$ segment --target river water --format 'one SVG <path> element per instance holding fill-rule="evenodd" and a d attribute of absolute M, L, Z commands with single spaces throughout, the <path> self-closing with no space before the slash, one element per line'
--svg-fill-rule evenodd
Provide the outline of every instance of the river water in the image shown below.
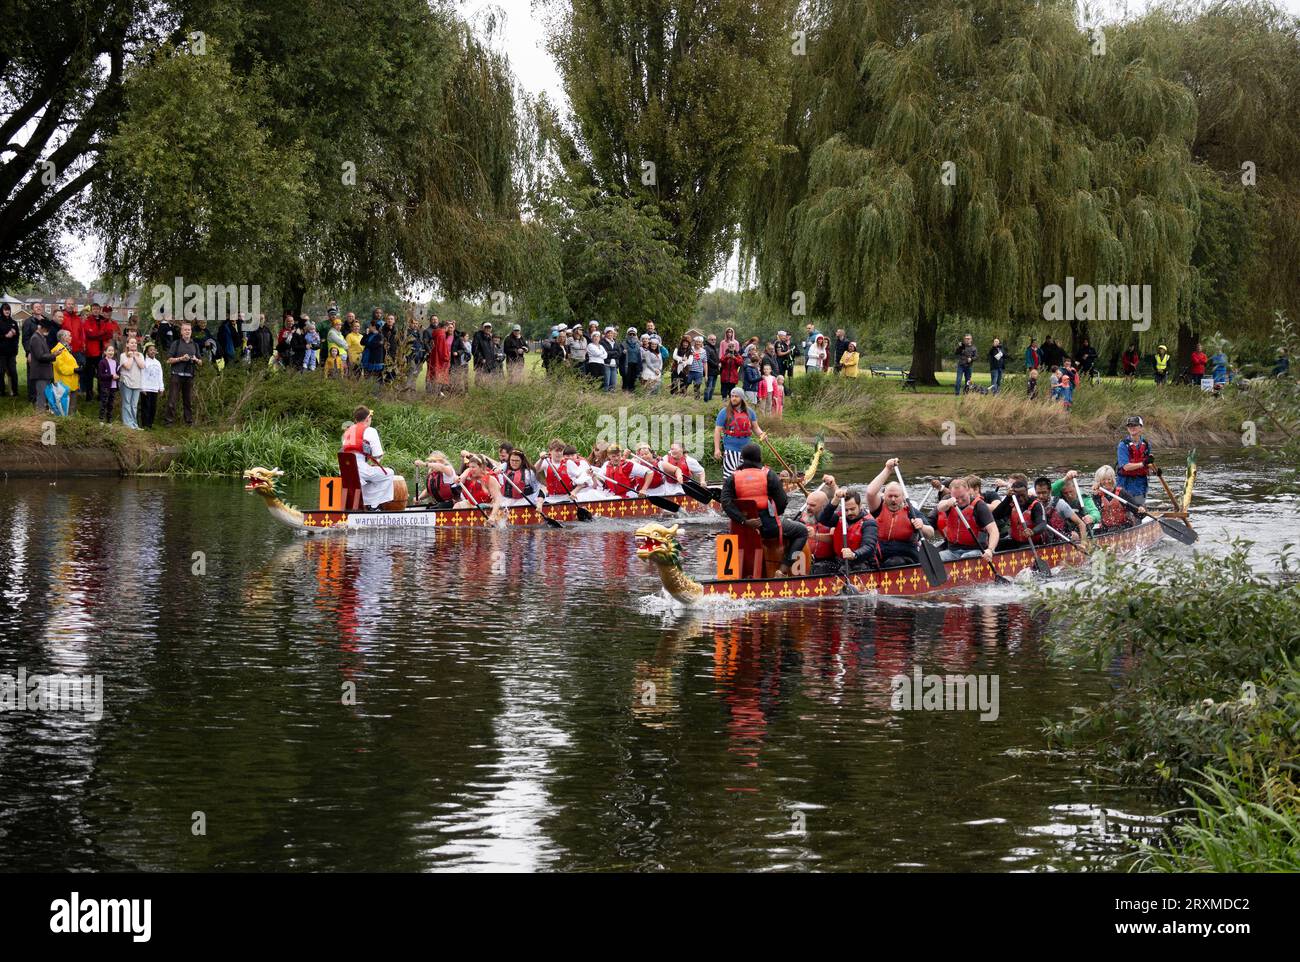
<path fill-rule="evenodd" d="M 1097 786 L 1085 775 L 1086 757 L 1047 752 L 1041 726 L 1093 702 L 1114 680 L 1108 673 L 1050 663 L 1021 585 L 918 598 L 722 605 L 687 613 L 666 602 L 653 571 L 633 557 L 633 522 L 603 521 L 559 531 L 409 531 L 306 540 L 279 526 L 235 480 L 99 479 L 6 482 L 0 502 L 0 673 L 101 674 L 105 686 L 102 718 L 65 710 L 0 713 L 0 868 L 8 870 L 1079 870 L 1111 867 L 1131 836 L 1159 829 L 1158 805 L 1139 790 Z M 1257 563 L 1296 534 L 1296 501 L 1271 493 L 1269 473 L 1232 454 L 1202 458 L 1195 518 L 1203 550 L 1215 551 L 1229 532 L 1259 541 Z M 997 719 L 971 711 L 891 711 L 891 678 L 921 671 L 997 676 Z M 686 525 L 687 570 L 700 578 L 713 566 L 707 536 L 721 525 L 694 517 Z M 864 482 L 879 466 L 840 457 L 836 474 Z M 1015 468 L 985 456 L 959 466 L 991 475 Z M 958 467 L 918 460 L 906 467 L 917 476 Z M 314 484 L 289 489 L 299 505 L 314 504 Z M 1041 454 L 1031 472 L 1066 467 Z M 1166 538 L 1156 552 L 1187 551 Z"/>

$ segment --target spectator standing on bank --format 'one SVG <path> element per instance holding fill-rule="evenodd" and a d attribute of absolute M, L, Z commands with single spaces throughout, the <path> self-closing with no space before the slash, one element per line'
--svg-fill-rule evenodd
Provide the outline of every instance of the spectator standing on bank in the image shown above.
<path fill-rule="evenodd" d="M 48 410 L 46 390 L 52 384 L 54 377 L 52 352 L 46 337 L 51 322 L 46 317 L 38 316 L 33 331 L 25 346 L 27 357 L 27 375 L 29 387 L 33 395 L 33 403 L 37 412 L 44 412 Z"/>
<path fill-rule="evenodd" d="M 172 346 L 167 359 L 170 375 L 170 382 L 165 423 L 168 427 L 174 424 L 178 395 L 183 404 L 184 419 L 187 426 L 193 426 L 193 386 L 197 370 L 202 363 L 199 346 L 194 340 L 192 326 L 187 322 L 181 325 L 180 337 Z"/>
<path fill-rule="evenodd" d="M 641 375 L 643 364 L 643 353 L 641 347 L 641 342 L 636 327 L 628 327 L 623 350 L 622 377 L 622 387 L 625 392 L 634 392 Z"/>
<path fill-rule="evenodd" d="M 0 308 L 0 396 L 8 396 L 9 385 L 11 385 L 14 398 L 19 396 L 17 369 L 16 363 L 21 337 L 21 331 L 17 321 L 13 318 L 10 303 L 4 303 Z"/>
<path fill-rule="evenodd" d="M 955 353 L 957 368 L 955 386 L 955 394 L 959 396 L 963 393 L 964 386 L 971 383 L 973 372 L 973 364 L 979 353 L 974 345 L 972 335 L 968 334 L 963 337 Z"/>
<path fill-rule="evenodd" d="M 164 390 L 164 375 L 156 344 L 150 343 L 146 347 L 140 398 L 139 423 L 146 429 L 152 429 L 155 420 L 159 398 Z"/>
<path fill-rule="evenodd" d="M 114 399 L 117 393 L 118 379 L 118 367 L 115 349 L 109 344 L 104 347 L 98 366 L 97 374 L 100 409 L 100 415 L 99 420 L 101 424 L 111 423 L 113 416 Z"/>
<path fill-rule="evenodd" d="M 139 420 L 138 415 L 141 390 L 143 386 L 145 366 L 145 357 L 139 350 L 139 339 L 133 336 L 128 338 L 118 365 L 118 379 L 121 396 L 121 414 L 122 422 L 128 429 L 139 429 Z"/>
<path fill-rule="evenodd" d="M 1000 338 L 994 338 L 988 355 L 991 381 L 990 392 L 996 395 L 999 391 L 1001 381 L 1004 373 L 1007 354 L 1001 343 Z"/>

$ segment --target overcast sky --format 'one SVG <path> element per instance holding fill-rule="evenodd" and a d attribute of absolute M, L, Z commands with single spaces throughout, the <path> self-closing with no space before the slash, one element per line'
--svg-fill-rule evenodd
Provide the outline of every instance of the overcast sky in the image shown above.
<path fill-rule="evenodd" d="M 563 105 L 565 100 L 559 75 L 554 62 L 545 48 L 545 0 L 460 0 L 459 5 L 464 15 L 479 26 L 494 14 L 499 22 L 496 46 L 507 54 L 519 83 L 531 93 L 546 92 L 554 105 Z M 97 250 L 80 236 L 66 235 L 68 268 L 75 277 L 87 285 L 98 273 L 96 264 Z M 1098 18 L 1107 20 L 1144 10 L 1150 5 L 1149 0 L 1102 0 L 1080 4 L 1080 9 L 1087 11 L 1083 19 L 1090 22 Z M 736 289 L 738 282 L 734 260 L 715 280 L 715 284 Z M 1294 13 L 1300 13 L 1300 0 L 1279 0 L 1281 6 Z"/>

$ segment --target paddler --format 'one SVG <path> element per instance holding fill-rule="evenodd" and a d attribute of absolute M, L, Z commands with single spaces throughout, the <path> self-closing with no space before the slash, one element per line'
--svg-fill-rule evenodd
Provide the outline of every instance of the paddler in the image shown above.
<path fill-rule="evenodd" d="M 1115 469 L 1108 465 L 1103 465 L 1094 473 L 1094 499 L 1100 500 L 1101 530 L 1105 532 L 1120 530 L 1130 527 L 1135 523 L 1135 518 L 1147 514 L 1146 510 L 1129 492 L 1118 486 Z"/>
<path fill-rule="evenodd" d="M 767 436 L 759 426 L 753 412 L 747 407 L 744 390 L 735 386 L 728 396 L 726 406 L 719 413 L 715 421 L 714 442 L 714 458 L 722 460 L 724 481 L 740 466 L 742 449 L 756 436 L 761 442 Z"/>
<path fill-rule="evenodd" d="M 642 443 L 637 447 L 635 459 L 630 459 L 631 465 L 630 471 L 633 483 L 637 485 L 637 490 L 644 496 L 662 496 L 682 493 L 680 484 L 670 484 L 664 471 L 660 466 L 660 460 L 648 443 Z"/>
<path fill-rule="evenodd" d="M 499 476 L 503 505 L 507 507 L 520 507 L 529 506 L 530 501 L 535 504 L 539 495 L 538 477 L 522 450 L 512 448 L 508 453 L 499 471 Z"/>
<path fill-rule="evenodd" d="M 818 521 L 830 529 L 832 536 L 832 559 L 814 566 L 814 574 L 840 573 L 846 560 L 850 570 L 872 569 L 878 567 L 878 538 L 876 520 L 864 510 L 861 494 L 848 488 L 836 488 L 833 497 L 823 510 Z M 841 512 L 845 520 L 841 524 Z"/>
<path fill-rule="evenodd" d="M 444 452 L 436 450 L 429 455 L 428 460 L 414 462 L 417 467 L 427 468 L 425 491 L 416 499 L 417 503 L 426 502 L 436 509 L 451 508 L 458 497 L 458 476 Z"/>
<path fill-rule="evenodd" d="M 1088 526 L 1100 524 L 1101 517 L 1100 510 L 1091 495 L 1082 492 L 1077 481 L 1078 471 L 1071 469 L 1062 478 L 1052 482 L 1050 492 L 1053 497 L 1061 497 L 1068 503 L 1075 514 L 1081 514 L 1086 517 Z"/>
<path fill-rule="evenodd" d="M 866 509 L 877 522 L 880 567 L 895 567 L 921 563 L 919 538 L 933 538 L 934 531 L 908 501 L 903 486 L 894 478 L 899 459 L 891 458 L 886 461 L 883 469 L 868 485 L 866 491 Z"/>
<path fill-rule="evenodd" d="M 1088 538 L 1088 527 L 1082 514 L 1075 511 L 1067 500 L 1052 494 L 1052 481 L 1046 477 L 1040 477 L 1035 480 L 1035 493 L 1038 503 L 1042 505 L 1045 514 L 1047 526 L 1063 537 L 1082 542 Z M 1045 544 L 1060 543 L 1061 539 L 1044 530 L 1042 536 L 1035 538 L 1035 544 Z"/>
<path fill-rule="evenodd" d="M 756 529 L 763 540 L 771 542 L 779 537 L 783 540 L 782 561 L 776 572 L 781 576 L 789 576 L 794 557 L 802 553 L 809 531 L 801 522 L 781 517 L 789 501 L 778 476 L 763 464 L 762 449 L 752 441 L 741 449 L 739 463 L 735 471 L 723 479 L 721 503 L 723 510 L 734 525 Z"/>
<path fill-rule="evenodd" d="M 830 561 L 833 557 L 833 533 L 827 525 L 821 524 L 818 519 L 829 503 L 831 497 L 823 490 L 828 486 L 834 491 L 836 482 L 832 475 L 828 474 L 823 477 L 823 485 L 809 493 L 798 520 L 805 526 L 808 532 L 808 543 L 811 547 L 811 557 L 814 568 L 817 562 Z"/>
<path fill-rule="evenodd" d="M 606 459 L 600 475 L 608 492 L 619 497 L 635 497 L 637 486 L 633 478 L 633 463 L 624 457 L 623 449 L 617 445 L 610 445 L 606 452 Z"/>
<path fill-rule="evenodd" d="M 968 478 L 956 477 L 949 484 L 950 497 L 939 500 L 936 509 L 946 545 L 939 555 L 945 562 L 981 556 L 990 563 L 999 543 L 999 530 L 988 503 L 980 496 L 978 484 L 972 486 Z"/>
<path fill-rule="evenodd" d="M 362 492 L 362 500 L 366 510 L 378 510 L 379 506 L 393 499 L 395 473 L 381 465 L 384 452 L 378 433 L 372 425 L 373 412 L 365 406 L 358 406 L 353 412 L 353 423 L 343 433 L 341 452 L 354 455 Z"/>
<path fill-rule="evenodd" d="M 541 452 L 535 466 L 541 484 L 545 491 L 545 499 L 548 503 L 573 501 L 574 480 L 564 456 L 565 443 L 559 439 L 552 439 L 545 452 Z"/>
<path fill-rule="evenodd" d="M 1115 468 L 1118 486 L 1127 493 L 1135 504 L 1143 505 L 1146 499 L 1149 473 L 1153 459 L 1151 446 L 1142 433 L 1144 422 L 1140 416 L 1134 415 L 1126 419 L 1126 436 L 1117 443 Z"/>
<path fill-rule="evenodd" d="M 1029 491 L 1028 477 L 1020 472 L 1009 477 L 1010 486 L 1008 495 L 994 504 L 992 514 L 996 521 L 1007 521 L 1009 528 L 1009 537 L 1001 542 L 1001 550 L 1010 550 L 1014 548 L 1027 546 L 1031 543 L 1040 544 L 1050 536 L 1045 533 L 1047 522 L 1044 507 Z"/>
<path fill-rule="evenodd" d="M 501 484 L 482 458 L 469 452 L 461 452 L 467 465 L 457 480 L 463 497 L 455 503 L 454 507 L 458 509 L 473 509 L 476 504 L 491 512 L 491 520 L 495 521 L 498 517 L 501 498 Z"/>
<path fill-rule="evenodd" d="M 682 494 L 683 490 L 681 482 L 687 478 L 691 478 L 701 485 L 706 485 L 706 476 L 704 467 L 696 460 L 685 453 L 683 445 L 679 442 L 673 442 L 670 447 L 668 455 L 659 461 L 659 466 L 667 480 L 668 494 Z"/>

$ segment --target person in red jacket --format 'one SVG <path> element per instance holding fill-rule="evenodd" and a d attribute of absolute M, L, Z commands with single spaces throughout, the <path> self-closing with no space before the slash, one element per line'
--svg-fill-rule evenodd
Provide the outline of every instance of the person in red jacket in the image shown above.
<path fill-rule="evenodd" d="M 1194 382 L 1199 383 L 1200 379 L 1204 377 L 1205 371 L 1208 361 L 1208 356 L 1204 353 L 1201 343 L 1197 342 L 1193 351 L 1190 357 L 1189 373 Z"/>
<path fill-rule="evenodd" d="M 94 304 L 83 310 L 82 319 L 85 347 L 85 357 L 81 375 L 81 388 L 86 398 L 91 400 L 96 396 L 93 382 L 98 376 L 98 369 L 103 347 L 100 318 L 100 305 Z"/>
<path fill-rule="evenodd" d="M 81 314 L 77 312 L 75 301 L 71 298 L 67 298 L 64 303 L 64 307 L 61 317 L 61 328 L 70 332 L 71 336 L 68 348 L 72 353 L 77 362 L 79 371 L 83 372 L 81 380 L 84 385 L 84 371 L 86 364 L 85 322 Z"/>
<path fill-rule="evenodd" d="M 721 392 L 724 399 L 729 396 L 730 392 L 736 385 L 739 380 L 739 374 L 743 361 L 738 351 L 730 350 L 725 353 L 720 362 L 720 372 Z"/>

